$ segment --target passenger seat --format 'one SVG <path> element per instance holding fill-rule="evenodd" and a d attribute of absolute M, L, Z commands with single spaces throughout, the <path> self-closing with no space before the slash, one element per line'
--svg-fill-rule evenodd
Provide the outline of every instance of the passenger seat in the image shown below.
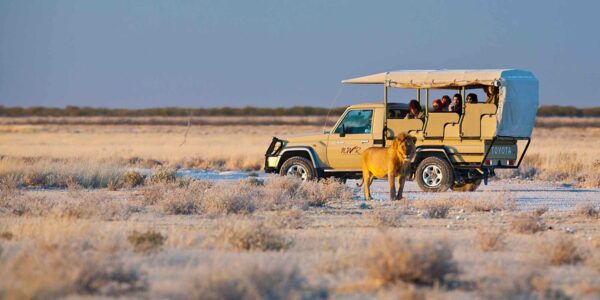
<path fill-rule="evenodd" d="M 493 104 L 481 103 L 466 103 L 465 109 L 463 118 L 461 126 L 461 133 L 462 137 L 470 138 L 481 137 L 481 120 L 483 116 L 488 115 L 492 115 L 496 114 L 497 107 Z"/>

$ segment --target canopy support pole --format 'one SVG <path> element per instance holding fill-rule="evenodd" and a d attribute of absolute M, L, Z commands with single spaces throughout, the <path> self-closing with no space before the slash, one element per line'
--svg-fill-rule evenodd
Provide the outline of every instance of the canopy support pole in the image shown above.
<path fill-rule="evenodd" d="M 463 114 L 464 114 L 466 106 L 466 104 L 465 106 L 466 100 L 465 96 L 466 90 L 464 86 L 461 88 L 462 104 L 461 102 L 462 110 Z"/>
<path fill-rule="evenodd" d="M 425 111 L 426 115 L 428 114 L 429 98 L 429 89 L 426 89 L 426 100 Z"/>
<path fill-rule="evenodd" d="M 388 108 L 388 87 L 389 83 L 387 80 L 384 85 L 384 103 L 383 124 L 382 141 L 382 145 L 385 149 L 386 144 L 387 134 L 387 120 Z"/>

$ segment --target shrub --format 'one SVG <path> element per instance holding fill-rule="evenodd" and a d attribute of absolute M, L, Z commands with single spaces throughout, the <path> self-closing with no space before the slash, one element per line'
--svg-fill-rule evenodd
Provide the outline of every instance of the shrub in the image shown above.
<path fill-rule="evenodd" d="M 344 184 L 334 179 L 326 179 L 319 182 L 315 181 L 306 181 L 302 183 L 298 191 L 296 191 L 300 194 L 295 197 L 308 200 L 308 205 L 318 207 L 323 206 L 331 201 L 347 201 L 352 199 L 352 191 Z"/>
<path fill-rule="evenodd" d="M 163 200 L 166 195 L 169 188 L 168 186 L 158 184 L 156 185 L 146 185 L 140 188 L 139 192 L 142 197 L 142 203 L 145 205 L 154 205 L 158 204 L 162 200 Z"/>
<path fill-rule="evenodd" d="M 140 172 L 134 171 L 129 171 L 123 174 L 123 182 L 126 187 L 131 188 L 141 185 L 144 183 L 144 176 L 139 173 Z"/>
<path fill-rule="evenodd" d="M 505 245 L 505 235 L 498 231 L 491 231 L 479 230 L 475 238 L 475 243 L 477 244 L 481 251 L 487 252 L 501 250 Z"/>
<path fill-rule="evenodd" d="M 70 295 L 99 295 L 116 297 L 144 291 L 149 287 L 144 275 L 138 268 L 126 265 L 123 261 L 93 251 L 86 243 L 71 242 L 64 244 L 37 243 L 29 247 L 23 248 L 5 263 L 0 288 L 3 292 L 2 296 L 11 299 L 44 299 L 65 298 Z"/>
<path fill-rule="evenodd" d="M 402 224 L 402 219 L 406 212 L 401 209 L 375 209 L 370 215 L 372 220 L 377 226 L 392 227 L 400 227 Z"/>
<path fill-rule="evenodd" d="M 287 238 L 275 229 L 266 225 L 264 221 L 253 219 L 237 219 L 229 218 L 221 221 L 208 243 L 213 245 L 219 248 L 230 249 L 241 251 L 279 251 L 288 249 L 292 245 L 292 241 Z"/>
<path fill-rule="evenodd" d="M 532 234 L 541 231 L 545 230 L 545 225 L 539 217 L 528 214 L 519 214 L 521 215 L 514 216 L 509 225 L 511 230 L 520 233 L 527 233 Z"/>
<path fill-rule="evenodd" d="M 151 252 L 159 250 L 162 246 L 166 238 L 159 232 L 149 230 L 143 233 L 142 232 L 134 231 L 128 235 L 127 239 L 133 247 L 135 252 Z"/>
<path fill-rule="evenodd" d="M 573 238 L 565 236 L 561 236 L 548 243 L 544 242 L 539 245 L 540 253 L 545 253 L 550 264 L 557 266 L 565 264 L 575 264 L 583 260 L 583 255 L 581 251 L 577 246 Z"/>
<path fill-rule="evenodd" d="M 599 218 L 600 214 L 600 210 L 598 207 L 591 203 L 585 203 L 581 204 L 578 204 L 575 211 L 576 215 L 587 218 L 591 218 L 595 219 Z"/>
<path fill-rule="evenodd" d="M 409 283 L 413 283 L 431 285 L 435 283 L 445 283 L 449 276 L 457 273 L 456 263 L 453 259 L 452 249 L 445 241 L 436 241 L 426 240 L 422 241 L 412 240 L 408 238 L 397 238 L 384 234 L 371 243 L 367 261 L 367 273 L 371 280 L 378 284 L 392 284 L 401 281 Z"/>
<path fill-rule="evenodd" d="M 503 269 L 497 269 L 484 275 L 477 279 L 476 286 L 483 299 L 569 299 L 562 290 L 554 289 L 543 276 L 522 266 L 520 270 L 509 272 Z"/>
<path fill-rule="evenodd" d="M 289 209 L 277 212 L 266 220 L 266 224 L 271 227 L 276 228 L 296 229 L 300 229 L 306 226 L 307 222 L 303 212 L 298 209 Z"/>
<path fill-rule="evenodd" d="M 72 198 L 63 200 L 55 204 L 52 208 L 51 212 L 61 217 L 82 218 L 91 219 L 95 218 L 107 221 L 120 220 L 126 220 L 130 217 L 132 213 L 139 211 L 138 207 L 131 205 L 125 201 L 115 198 L 111 194 L 100 191 L 90 191 L 86 192 L 79 192 L 71 195 Z"/>
<path fill-rule="evenodd" d="M 546 212 L 550 209 L 546 206 L 542 207 L 539 207 L 534 209 L 532 213 L 533 213 L 534 216 L 540 217 L 546 213 Z"/>
<path fill-rule="evenodd" d="M 460 203 L 462 207 L 469 211 L 474 212 L 495 212 L 507 210 L 514 210 L 516 204 L 514 199 L 508 195 L 504 194 L 494 195 L 490 194 L 485 196 L 474 199 L 470 199 L 464 200 Z"/>
<path fill-rule="evenodd" d="M 164 194 L 164 198 L 159 200 L 159 204 L 163 211 L 168 214 L 183 215 L 198 213 L 201 207 L 199 195 L 193 193 L 193 190 L 182 188 L 184 189 L 179 189 L 171 190 L 170 189 L 168 193 Z"/>
<path fill-rule="evenodd" d="M 0 232 L 0 240 L 12 240 L 14 238 L 14 234 L 12 232 L 8 231 L 2 231 L 4 232 Z"/>
<path fill-rule="evenodd" d="M 251 213 L 256 209 L 256 200 L 259 195 L 259 188 L 248 185 L 244 185 L 239 183 L 234 185 L 222 182 L 216 184 L 206 191 L 202 196 L 201 206 L 203 212 L 212 215 Z"/>
<path fill-rule="evenodd" d="M 309 286 L 306 279 L 296 266 L 288 264 L 260 263 L 256 262 L 233 266 L 218 265 L 209 267 L 189 281 L 188 288 L 189 297 L 193 299 L 220 300 L 251 299 L 326 299 L 328 294 L 325 289 Z"/>
<path fill-rule="evenodd" d="M 2 212 L 18 216 L 44 216 L 51 212 L 56 203 L 48 200 L 44 197 L 22 193 L 17 191 L 10 196 L 0 198 L 0 212 Z"/>
<path fill-rule="evenodd" d="M 438 199 L 434 200 L 421 200 L 414 202 L 414 206 L 420 209 L 424 210 L 423 216 L 426 218 L 446 218 L 448 214 L 450 209 L 453 205 L 452 200 L 448 199 Z"/>
<path fill-rule="evenodd" d="M 175 182 L 176 180 L 176 172 L 174 169 L 166 168 L 160 168 L 154 172 L 150 177 L 149 179 L 151 183 L 168 183 Z"/>

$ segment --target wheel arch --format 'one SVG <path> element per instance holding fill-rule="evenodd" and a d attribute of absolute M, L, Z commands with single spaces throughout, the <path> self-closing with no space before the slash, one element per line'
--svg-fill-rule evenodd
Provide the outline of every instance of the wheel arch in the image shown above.
<path fill-rule="evenodd" d="M 438 157 L 447 161 L 454 170 L 454 166 L 450 157 L 446 151 L 445 147 L 437 147 L 433 148 L 429 147 L 421 147 L 416 149 L 415 156 L 411 163 L 412 167 L 412 172 L 414 173 L 417 167 L 421 161 L 428 157 L 432 157 L 433 156 Z"/>
<path fill-rule="evenodd" d="M 308 147 L 291 147 L 283 150 L 280 154 L 280 158 L 277 167 L 278 173 L 283 163 L 288 159 L 292 157 L 297 156 L 303 157 L 309 160 L 312 164 L 316 171 L 319 169 L 319 165 L 316 154 L 312 148 Z"/>

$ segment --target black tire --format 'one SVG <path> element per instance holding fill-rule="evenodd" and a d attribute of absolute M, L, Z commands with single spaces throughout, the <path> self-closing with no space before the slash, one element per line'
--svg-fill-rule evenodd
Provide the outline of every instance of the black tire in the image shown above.
<path fill-rule="evenodd" d="M 294 156 L 287 159 L 281 166 L 279 174 L 282 176 L 286 176 L 291 175 L 299 177 L 305 180 L 311 180 L 316 179 L 317 175 L 315 168 L 313 166 L 311 161 L 303 157 L 298 156 Z"/>
<path fill-rule="evenodd" d="M 452 190 L 454 191 L 461 192 L 469 192 L 477 190 L 477 189 L 480 185 L 482 181 L 482 179 L 475 179 L 473 180 L 467 181 L 463 183 L 457 184 L 456 183 L 452 186 Z"/>
<path fill-rule="evenodd" d="M 415 176 L 420 189 L 425 192 L 443 192 L 451 188 L 454 183 L 454 175 L 452 167 L 447 160 L 437 157 L 432 156 L 424 159 L 418 165 Z"/>

